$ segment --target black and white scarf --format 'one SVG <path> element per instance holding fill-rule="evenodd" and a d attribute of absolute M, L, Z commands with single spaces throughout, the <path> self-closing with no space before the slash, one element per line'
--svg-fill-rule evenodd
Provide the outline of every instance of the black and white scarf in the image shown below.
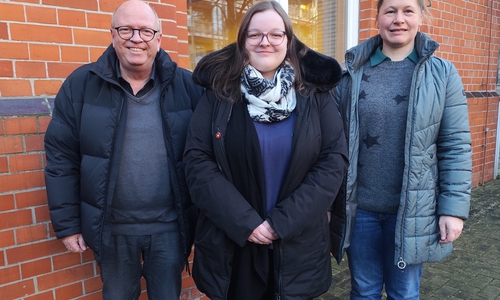
<path fill-rule="evenodd" d="M 241 76 L 241 89 L 248 102 L 247 105 L 248 111 L 252 120 L 263 123 L 270 123 L 280 121 L 288 118 L 295 108 L 296 104 L 295 92 L 293 88 L 294 76 L 294 70 L 290 65 L 286 64 L 276 71 L 273 82 L 265 79 L 260 72 L 250 65 L 247 65 Z"/>

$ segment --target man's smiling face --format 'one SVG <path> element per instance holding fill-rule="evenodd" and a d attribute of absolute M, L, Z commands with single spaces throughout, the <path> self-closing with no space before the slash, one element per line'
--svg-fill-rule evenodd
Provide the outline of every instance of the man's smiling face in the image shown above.
<path fill-rule="evenodd" d="M 151 70 L 155 57 L 160 48 L 161 40 L 161 33 L 157 32 L 152 40 L 148 42 L 144 42 L 140 36 L 138 31 L 135 31 L 131 39 L 127 40 L 122 39 L 114 28 L 111 31 L 113 46 L 120 62 L 121 69 L 129 74 L 148 72 Z M 155 30 L 159 30 L 159 24 L 153 11 L 148 5 L 140 1 L 127 1 L 118 8 L 114 15 L 113 22 L 113 27 L 125 26 L 135 29 L 140 29 L 147 28 Z"/>

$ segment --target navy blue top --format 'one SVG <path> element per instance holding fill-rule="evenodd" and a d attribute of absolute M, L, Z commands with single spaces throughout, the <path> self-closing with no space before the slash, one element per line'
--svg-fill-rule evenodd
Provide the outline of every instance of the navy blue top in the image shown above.
<path fill-rule="evenodd" d="M 294 112 L 288 118 L 279 122 L 265 123 L 254 122 L 255 127 L 258 135 L 261 150 L 266 188 L 266 212 L 268 213 L 271 209 L 275 207 L 280 189 L 289 168 L 292 151 L 292 141 L 296 116 Z"/>

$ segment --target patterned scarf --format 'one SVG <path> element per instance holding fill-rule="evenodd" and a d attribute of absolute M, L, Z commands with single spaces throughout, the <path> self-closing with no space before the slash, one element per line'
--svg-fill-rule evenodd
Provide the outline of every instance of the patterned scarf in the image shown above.
<path fill-rule="evenodd" d="M 263 123 L 270 123 L 280 121 L 288 118 L 295 108 L 296 104 L 295 92 L 293 88 L 294 74 L 294 70 L 290 65 L 286 64 L 278 69 L 275 74 L 273 82 L 265 79 L 260 72 L 250 65 L 245 68 L 241 76 L 241 90 L 247 100 L 247 108 L 252 120 Z"/>

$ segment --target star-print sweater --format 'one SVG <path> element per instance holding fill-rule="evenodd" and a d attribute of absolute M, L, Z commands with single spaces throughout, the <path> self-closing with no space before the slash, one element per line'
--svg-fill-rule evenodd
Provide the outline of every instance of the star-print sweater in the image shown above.
<path fill-rule="evenodd" d="M 358 208 L 374 212 L 385 213 L 397 213 L 399 205 L 404 167 L 404 140 L 408 107 L 408 97 L 410 91 L 412 72 L 408 70 L 413 70 L 416 64 L 407 58 L 401 61 L 384 61 L 377 65 L 372 67 L 370 61 L 366 62 L 360 86 L 359 100 L 359 127 L 360 141 L 358 167 Z"/>

